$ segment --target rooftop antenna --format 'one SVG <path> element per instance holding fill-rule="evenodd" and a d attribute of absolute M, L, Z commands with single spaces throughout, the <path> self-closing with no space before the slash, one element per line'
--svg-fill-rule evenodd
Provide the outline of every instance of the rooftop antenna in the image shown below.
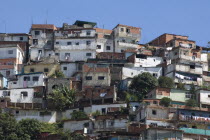
<path fill-rule="evenodd" d="M 48 9 L 46 12 L 46 25 L 48 21 L 47 22 L 48 14 Z"/>
<path fill-rule="evenodd" d="M 33 24 L 33 16 L 31 16 L 31 24 Z"/>
<path fill-rule="evenodd" d="M 6 32 L 6 27 L 7 29 L 6 25 L 6 21 L 4 19 L 3 23 L 4 22 L 5 34 Z"/>

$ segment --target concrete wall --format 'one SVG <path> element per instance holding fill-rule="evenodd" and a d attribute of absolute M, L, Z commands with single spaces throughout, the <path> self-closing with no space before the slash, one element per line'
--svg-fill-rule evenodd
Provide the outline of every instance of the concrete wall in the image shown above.
<path fill-rule="evenodd" d="M 56 70 L 59 70 L 59 65 L 57 64 L 44 64 L 38 63 L 40 64 L 30 65 L 24 66 L 24 73 L 31 73 L 31 71 L 29 70 L 34 69 L 34 72 L 42 72 L 46 74 L 48 76 L 50 76 L 55 73 Z M 48 69 L 49 72 L 44 72 L 44 69 Z"/>
<path fill-rule="evenodd" d="M 76 71 L 77 73 L 77 64 L 75 63 L 61 63 L 61 70 L 65 76 L 67 78 L 73 77 L 72 76 Z M 64 69 L 67 68 L 67 70 Z"/>
<path fill-rule="evenodd" d="M 137 58 L 135 58 L 135 62 L 134 66 L 137 67 L 154 67 L 162 63 L 163 63 L 162 57 L 147 57 L 147 59 Z"/>
<path fill-rule="evenodd" d="M 81 120 L 79 121 L 64 121 L 64 125 L 63 126 L 64 130 L 69 130 L 67 131 L 73 132 L 77 130 L 83 130 L 84 128 L 84 124 L 87 123 L 90 125 L 91 125 L 91 124 L 90 120 Z"/>
<path fill-rule="evenodd" d="M 120 104 L 106 104 L 102 105 L 104 104 L 100 105 L 92 105 L 92 112 L 96 112 L 97 110 L 101 112 L 102 114 L 102 108 L 105 108 L 107 114 L 107 112 L 108 108 L 113 107 L 127 107 L 127 104 L 126 103 L 122 104 L 124 103 Z"/>
<path fill-rule="evenodd" d="M 149 68 L 135 67 L 132 68 L 128 67 L 123 67 L 122 70 L 122 79 L 130 78 L 134 78 L 133 77 L 143 73 L 144 72 L 148 72 L 152 74 L 153 76 L 153 74 L 157 76 L 154 77 L 160 78 L 158 77 L 162 76 L 162 68 L 160 67 Z"/>
<path fill-rule="evenodd" d="M 16 81 L 9 81 L 8 84 L 8 88 L 10 89 L 19 88 L 34 87 L 41 86 L 45 86 L 44 79 L 46 77 L 42 74 L 31 74 L 29 75 L 18 75 L 18 80 Z M 24 77 L 30 77 L 30 81 L 24 81 Z M 34 81 L 33 78 L 34 77 L 39 77 L 38 81 Z"/>
<path fill-rule="evenodd" d="M 111 82 L 111 78 L 110 73 L 104 72 L 90 72 L 88 73 L 83 73 L 83 87 L 86 86 L 110 86 Z M 103 80 L 99 80 L 98 77 L 100 76 L 104 76 L 105 78 Z M 92 78 L 92 80 L 86 80 L 87 75 L 88 76 L 91 76 Z"/>
<path fill-rule="evenodd" d="M 44 112 L 45 111 L 31 110 L 17 110 L 15 111 L 14 109 L 13 113 L 16 120 L 19 121 L 23 119 L 36 119 L 40 121 L 40 122 L 55 123 L 56 121 L 56 113 L 57 115 L 56 111 L 48 111 L 51 113 L 47 115 L 41 115 L 40 112 Z"/>

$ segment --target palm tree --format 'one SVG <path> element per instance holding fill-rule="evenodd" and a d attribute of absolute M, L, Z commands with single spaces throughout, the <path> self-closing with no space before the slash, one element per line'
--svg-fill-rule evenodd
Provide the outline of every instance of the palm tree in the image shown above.
<path fill-rule="evenodd" d="M 56 109 L 61 111 L 67 109 L 65 108 L 69 108 L 72 104 L 73 106 L 76 99 L 75 94 L 76 96 L 76 91 L 74 89 L 70 89 L 67 87 L 63 85 L 60 85 L 60 86 L 53 90 L 53 91 L 52 95 L 49 96 L 49 100 L 50 98 L 51 100 L 55 106 Z"/>

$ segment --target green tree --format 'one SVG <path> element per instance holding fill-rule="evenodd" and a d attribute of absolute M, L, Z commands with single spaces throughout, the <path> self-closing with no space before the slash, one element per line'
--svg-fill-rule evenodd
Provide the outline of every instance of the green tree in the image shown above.
<path fill-rule="evenodd" d="M 192 107 L 196 107 L 197 105 L 197 104 L 196 100 L 192 99 L 190 99 L 186 102 L 186 106 Z"/>
<path fill-rule="evenodd" d="M 138 101 L 138 97 L 134 94 L 133 94 L 126 92 L 125 91 L 126 96 L 125 99 L 127 102 L 132 101 Z"/>
<path fill-rule="evenodd" d="M 81 111 L 73 111 L 71 114 L 71 119 L 75 120 L 80 119 L 87 119 L 88 117 L 88 116 L 85 112 Z"/>
<path fill-rule="evenodd" d="M 172 100 L 171 99 L 167 97 L 163 97 L 160 102 L 160 105 L 162 105 L 166 107 L 168 107 L 170 104 Z"/>
<path fill-rule="evenodd" d="M 190 89 L 189 92 L 193 95 L 193 99 L 197 98 L 196 97 L 196 89 L 194 84 L 193 83 L 190 85 Z"/>
<path fill-rule="evenodd" d="M 158 82 L 160 87 L 165 88 L 173 88 L 174 87 L 174 83 L 173 79 L 169 77 L 162 76 L 158 78 Z"/>
<path fill-rule="evenodd" d="M 20 131 L 20 132 L 24 132 L 24 134 L 28 134 L 26 135 L 30 136 L 30 140 L 37 140 L 39 136 L 41 133 L 41 124 L 38 120 L 34 119 L 24 119 L 20 121 L 19 120 L 17 127 Z"/>
<path fill-rule="evenodd" d="M 51 75 L 51 77 L 56 78 L 64 78 L 65 76 L 62 71 L 55 71 L 55 73 Z"/>
<path fill-rule="evenodd" d="M 186 90 L 185 85 L 186 84 L 182 83 L 179 82 L 177 86 L 177 89 L 184 90 Z"/>
<path fill-rule="evenodd" d="M 145 73 L 140 74 L 137 76 L 135 76 L 131 82 L 129 89 L 136 95 L 137 95 L 139 99 L 143 99 L 147 93 L 153 89 L 157 86 L 158 86 L 158 82 L 156 78 L 149 73 L 147 72 Z"/>
<path fill-rule="evenodd" d="M 16 133 L 16 130 L 17 126 L 16 128 L 17 123 L 14 117 L 13 117 L 6 113 L 0 113 L 0 139 L 3 140 L 12 139 L 10 140 L 14 139 L 12 140 L 18 139 L 18 137 Z"/>
<path fill-rule="evenodd" d="M 62 85 L 58 87 L 54 90 L 53 91 L 52 95 L 50 96 L 49 97 L 55 106 L 56 109 L 60 111 L 64 110 L 69 107 L 75 102 L 76 98 L 75 95 L 76 97 L 76 91 L 73 89 L 70 90 L 68 87 Z"/>

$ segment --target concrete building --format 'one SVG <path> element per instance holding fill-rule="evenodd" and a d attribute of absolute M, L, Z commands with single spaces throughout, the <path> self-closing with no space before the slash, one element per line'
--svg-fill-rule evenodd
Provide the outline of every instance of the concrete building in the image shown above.
<path fill-rule="evenodd" d="M 110 70 L 108 66 L 106 65 L 100 65 L 92 64 L 88 63 L 83 65 L 82 84 L 83 87 L 90 86 L 110 86 L 111 81 Z"/>
<path fill-rule="evenodd" d="M 34 61 L 38 61 L 45 57 L 51 56 L 53 54 L 54 44 L 54 31 L 58 29 L 53 25 L 51 24 L 32 24 L 30 31 L 31 37 L 32 37 L 31 39 L 32 45 L 30 47 L 30 59 Z"/>
<path fill-rule="evenodd" d="M 127 58 L 129 62 L 131 62 L 134 68 L 135 67 L 155 67 L 163 63 L 163 61 L 162 57 L 150 56 L 142 54 L 134 54 L 132 55 Z"/>
<path fill-rule="evenodd" d="M 0 72 L 4 77 L 9 78 L 12 76 L 21 72 L 22 67 L 24 59 L 24 53 L 22 49 L 16 44 L 11 44 L 13 45 L 0 45 L 0 50 L 1 54 L 0 59 Z"/>
<path fill-rule="evenodd" d="M 10 80 L 8 83 L 8 88 L 11 89 L 22 88 L 33 87 L 44 86 L 46 85 L 45 82 L 46 75 L 40 72 L 38 72 L 36 73 L 20 74 L 16 75 L 16 79 Z"/>
<path fill-rule="evenodd" d="M 128 120 L 128 116 L 126 115 L 115 115 L 117 116 L 109 115 L 100 115 L 95 118 L 94 125 L 94 130 L 98 132 L 111 131 L 126 131 L 126 128 Z"/>
<path fill-rule="evenodd" d="M 179 102 L 184 103 L 188 100 L 192 98 L 193 98 L 193 93 L 192 95 L 189 91 L 185 90 L 165 88 L 158 88 L 160 87 L 156 88 L 151 91 L 147 94 L 147 98 L 150 99 L 162 99 L 163 97 L 167 97 L 171 99 L 174 102 Z"/>

